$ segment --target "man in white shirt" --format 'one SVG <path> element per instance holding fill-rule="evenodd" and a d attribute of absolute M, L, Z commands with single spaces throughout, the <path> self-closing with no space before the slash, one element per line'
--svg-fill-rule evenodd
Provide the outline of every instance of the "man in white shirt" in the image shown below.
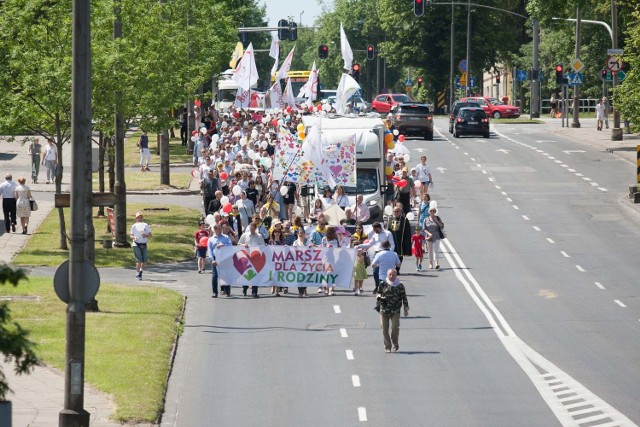
<path fill-rule="evenodd" d="M 421 159 L 421 163 L 416 166 L 415 168 L 418 174 L 418 179 L 422 184 L 420 188 L 421 198 L 424 193 L 428 193 L 428 187 L 433 184 L 431 172 L 430 167 L 426 162 L 428 157 L 422 155 Z"/>
<path fill-rule="evenodd" d="M 144 266 L 148 259 L 147 250 L 147 242 L 149 237 L 151 237 L 151 233 L 150 226 L 143 221 L 143 215 L 140 211 L 135 214 L 135 222 L 131 228 L 130 236 L 133 241 L 132 245 L 135 259 L 136 259 L 136 278 L 142 281 L 142 277 Z"/>
<path fill-rule="evenodd" d="M 265 241 L 261 234 L 258 233 L 258 230 L 255 222 L 252 221 L 246 231 L 243 233 L 238 242 L 238 245 L 244 245 L 246 248 L 260 246 L 265 246 Z M 258 286 L 252 286 L 252 295 L 255 299 L 259 297 L 258 292 Z M 243 286 L 243 295 L 247 297 L 248 286 Z"/>
<path fill-rule="evenodd" d="M 359 194 L 356 198 L 355 204 L 351 206 L 351 210 L 356 220 L 364 223 L 370 218 L 370 213 L 369 209 L 363 202 L 363 196 Z"/>
<path fill-rule="evenodd" d="M 371 248 L 377 255 L 379 251 L 387 250 L 386 248 L 395 254 L 394 250 L 395 246 L 393 235 L 389 230 L 385 230 L 380 222 L 375 222 L 373 225 L 373 230 L 368 237 L 369 242 L 356 246 L 356 249 L 368 250 Z M 373 271 L 373 277 L 375 286 L 374 293 L 377 291 L 380 280 L 379 275 L 380 267 L 372 265 Z"/>
<path fill-rule="evenodd" d="M 16 204 L 15 190 L 17 185 L 12 179 L 12 175 L 8 172 L 5 176 L 5 182 L 0 185 L 0 193 L 2 198 L 2 202 L 4 217 L 4 221 L 6 232 L 9 233 L 11 229 L 15 232 L 16 230 L 16 213 L 17 209 Z"/>
<path fill-rule="evenodd" d="M 49 184 L 51 182 L 55 182 L 55 172 L 58 161 L 58 157 L 57 148 L 53 141 L 49 138 L 41 164 L 46 166 L 46 184 Z"/>

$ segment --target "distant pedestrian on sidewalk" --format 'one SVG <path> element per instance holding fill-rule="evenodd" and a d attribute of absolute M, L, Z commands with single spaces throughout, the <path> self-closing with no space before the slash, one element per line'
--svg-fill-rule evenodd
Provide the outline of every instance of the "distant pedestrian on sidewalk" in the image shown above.
<path fill-rule="evenodd" d="M 603 98 L 596 104 L 595 109 L 597 124 L 597 130 L 600 131 L 602 130 L 603 123 L 605 116 L 604 108 L 605 110 L 604 102 L 603 102 L 605 98 Z"/>
<path fill-rule="evenodd" d="M 37 183 L 37 182 L 41 160 L 42 145 L 40 143 L 39 138 L 35 138 L 29 145 L 28 149 L 28 153 L 30 157 L 31 161 L 31 173 L 32 183 Z"/>
<path fill-rule="evenodd" d="M 557 117 L 558 109 L 558 105 L 557 96 L 555 92 L 554 91 L 551 95 L 550 100 L 550 108 L 551 106 L 550 116 L 551 118 L 555 118 Z"/>
<path fill-rule="evenodd" d="M 16 208 L 16 215 L 20 218 L 22 229 L 22 234 L 27 234 L 27 230 L 30 216 L 31 216 L 31 209 L 30 200 L 32 196 L 30 189 L 26 184 L 26 178 L 21 176 L 18 180 L 19 185 L 15 188 Z"/>
<path fill-rule="evenodd" d="M 57 148 L 52 139 L 49 139 L 46 148 L 45 146 L 44 156 L 42 160 L 41 164 L 46 166 L 46 184 L 55 183 L 56 176 L 56 172 L 58 161 L 58 152 Z"/>
<path fill-rule="evenodd" d="M 399 347 L 399 337 L 400 315 L 401 308 L 404 307 L 404 316 L 407 317 L 409 312 L 409 306 L 405 288 L 398 278 L 396 270 L 390 267 L 387 271 L 386 280 L 382 281 L 378 290 L 376 310 L 380 312 L 380 322 L 383 336 L 385 352 L 398 351 Z M 391 334 L 389 334 L 389 325 L 391 325 Z"/>
<path fill-rule="evenodd" d="M 0 194 L 2 197 L 2 202 L 4 217 L 4 222 L 6 231 L 8 234 L 11 230 L 16 231 L 16 202 L 15 191 L 17 184 L 12 179 L 12 175 L 8 172 L 5 176 L 5 181 L 0 186 Z"/>
<path fill-rule="evenodd" d="M 131 231 L 130 235 L 133 241 L 132 245 L 135 259 L 136 261 L 136 278 L 141 281 L 145 264 L 148 259 L 147 246 L 148 238 L 151 237 L 151 233 L 150 226 L 143 221 L 143 215 L 140 211 L 135 214 L 135 224 L 131 227 Z"/>
<path fill-rule="evenodd" d="M 149 148 L 149 139 L 146 131 L 142 129 L 142 135 L 141 135 L 137 144 L 139 148 L 140 154 L 140 167 L 142 172 L 146 171 L 150 171 L 149 164 L 150 164 L 151 154 Z"/>

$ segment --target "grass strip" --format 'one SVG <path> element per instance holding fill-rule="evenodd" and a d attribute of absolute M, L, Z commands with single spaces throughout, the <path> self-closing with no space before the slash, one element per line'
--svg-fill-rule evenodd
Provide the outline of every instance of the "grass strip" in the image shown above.
<path fill-rule="evenodd" d="M 174 205 L 166 205 L 167 210 L 153 210 L 158 208 L 158 203 L 154 201 L 153 205 L 137 203 L 127 204 L 128 219 L 127 224 L 127 236 L 134 221 L 133 214 L 141 210 L 145 216 L 145 221 L 151 226 L 152 234 L 148 248 L 149 264 L 184 261 L 194 257 L 193 246 L 193 234 L 198 228 L 199 211 Z M 29 239 L 26 245 L 16 256 L 11 263 L 15 265 L 44 266 L 56 266 L 69 258 L 69 252 L 58 248 L 59 236 L 59 223 L 57 209 L 53 209 L 48 215 L 38 229 Z M 100 267 L 125 267 L 135 265 L 132 250 L 128 248 L 115 248 L 105 249 L 102 245 L 102 239 L 112 239 L 111 233 L 107 231 L 107 218 L 94 218 L 95 238 L 95 266 Z M 69 232 L 69 209 L 65 209 L 66 225 Z"/>
<path fill-rule="evenodd" d="M 169 155 L 170 163 L 187 163 L 192 164 L 193 160 L 193 154 L 187 154 L 187 147 L 183 146 L 180 139 L 180 131 L 178 128 L 175 132 L 178 138 L 170 138 L 169 144 Z M 142 132 L 138 130 L 125 139 L 125 157 L 124 161 L 126 166 L 140 166 L 140 155 L 137 143 Z M 157 135 L 149 133 L 149 146 L 151 154 L 151 164 L 159 165 L 160 161 L 160 157 L 157 153 L 158 149 Z"/>
<path fill-rule="evenodd" d="M 115 421 L 132 423 L 156 421 L 163 408 L 163 397 L 170 366 L 170 353 L 176 334 L 180 331 L 183 297 L 177 292 L 156 287 L 103 284 L 97 296 L 102 311 L 98 313 L 87 313 L 86 322 L 85 378 L 88 383 L 113 396 L 117 407 L 114 417 Z M 23 282 L 17 287 L 6 286 L 0 287 L 0 295 L 38 295 L 37 301 L 14 300 L 9 303 L 14 319 L 31 332 L 31 339 L 37 343 L 37 353 L 48 365 L 63 370 L 65 358 L 65 304 L 58 299 L 53 290 L 51 278 L 31 277 L 28 282 Z"/>
<path fill-rule="evenodd" d="M 170 179 L 171 185 L 166 185 L 160 184 L 159 167 L 157 171 L 150 171 L 144 172 L 138 171 L 125 171 L 125 179 L 127 191 L 151 191 L 173 189 L 187 189 L 192 178 L 191 173 L 186 173 L 170 172 Z M 99 190 L 98 174 L 94 172 L 92 179 L 93 192 Z M 104 184 L 108 187 L 108 183 Z"/>

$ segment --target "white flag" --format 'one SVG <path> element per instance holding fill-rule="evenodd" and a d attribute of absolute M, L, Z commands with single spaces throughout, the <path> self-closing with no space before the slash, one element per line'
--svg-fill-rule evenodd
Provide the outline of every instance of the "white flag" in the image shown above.
<path fill-rule="evenodd" d="M 249 90 L 245 90 L 241 88 L 237 89 L 236 97 L 234 103 L 234 107 L 242 109 L 249 108 L 250 100 L 250 92 Z"/>
<path fill-rule="evenodd" d="M 275 59 L 275 61 L 270 73 L 272 77 L 276 72 L 278 67 L 279 57 L 279 40 L 276 35 L 272 35 L 272 39 L 269 54 L 269 56 Z"/>
<path fill-rule="evenodd" d="M 282 65 L 275 78 L 275 82 L 276 81 L 287 78 L 287 75 L 291 67 L 291 64 L 295 48 L 295 44 L 294 46 L 290 52 L 287 56 Z"/>
<path fill-rule="evenodd" d="M 234 71 L 233 79 L 239 86 L 241 88 L 247 91 L 251 88 L 250 87 L 256 84 L 258 80 L 258 74 L 255 62 L 255 57 L 252 44 L 249 44 L 238 66 Z"/>
<path fill-rule="evenodd" d="M 282 92 L 279 81 L 276 81 L 269 90 L 269 97 L 271 108 L 277 108 L 284 109 L 285 105 Z"/>
<path fill-rule="evenodd" d="M 297 110 L 298 110 L 292 88 L 290 79 L 291 78 L 287 79 L 287 84 L 286 84 L 283 96 L 284 102 L 288 104 L 292 109 Z M 276 79 L 276 83 L 278 82 Z"/>
<path fill-rule="evenodd" d="M 317 73 L 316 65 L 315 61 L 314 61 L 310 74 L 309 78 L 305 84 L 301 88 L 298 97 L 301 98 L 303 97 L 308 99 L 308 101 L 313 101 L 317 99 L 318 71 Z"/>
<path fill-rule="evenodd" d="M 352 67 L 353 59 L 353 52 L 348 41 L 346 34 L 343 27 L 341 22 L 340 31 L 341 49 L 341 53 L 343 57 L 344 65 L 343 64 L 344 69 L 350 71 Z"/>
<path fill-rule="evenodd" d="M 359 84 L 349 75 L 343 72 L 336 94 L 336 114 L 344 114 L 346 105 L 349 98 L 357 92 L 360 88 Z"/>

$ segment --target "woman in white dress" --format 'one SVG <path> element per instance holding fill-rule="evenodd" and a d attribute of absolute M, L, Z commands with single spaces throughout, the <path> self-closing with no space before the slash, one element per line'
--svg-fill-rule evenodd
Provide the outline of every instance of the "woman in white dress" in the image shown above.
<path fill-rule="evenodd" d="M 30 189 L 26 184 L 25 185 L 26 181 L 25 177 L 20 177 L 18 180 L 19 185 L 15 188 L 16 208 L 16 216 L 20 218 L 22 229 L 22 234 L 27 234 L 27 230 L 30 216 L 31 215 L 30 198 L 32 197 Z"/>

